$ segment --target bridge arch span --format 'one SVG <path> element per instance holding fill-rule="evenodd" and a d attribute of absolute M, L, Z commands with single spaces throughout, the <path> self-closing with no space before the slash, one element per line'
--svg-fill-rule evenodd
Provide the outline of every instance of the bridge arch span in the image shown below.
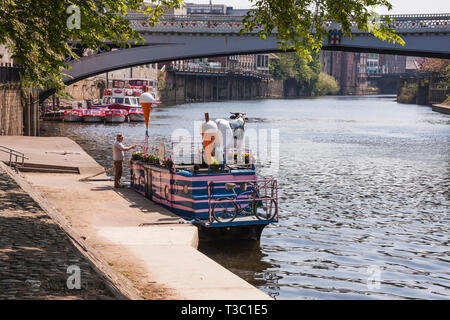
<path fill-rule="evenodd" d="M 70 62 L 71 70 L 66 70 L 63 82 L 68 85 L 92 76 L 124 68 L 159 62 L 195 58 L 243 54 L 275 52 L 279 51 L 276 37 L 269 37 L 263 40 L 254 35 L 241 36 L 235 35 L 224 35 L 220 34 L 214 35 L 168 34 L 151 34 L 144 35 L 145 45 L 111 51 L 84 57 L 78 60 Z M 323 50 L 333 50 L 381 53 L 416 56 L 433 57 L 450 59 L 450 29 L 448 33 L 425 34 L 407 34 L 401 35 L 405 41 L 405 46 L 380 41 L 372 36 L 363 34 L 355 36 L 353 40 L 349 38 L 343 38 L 339 45 L 324 44 Z"/>

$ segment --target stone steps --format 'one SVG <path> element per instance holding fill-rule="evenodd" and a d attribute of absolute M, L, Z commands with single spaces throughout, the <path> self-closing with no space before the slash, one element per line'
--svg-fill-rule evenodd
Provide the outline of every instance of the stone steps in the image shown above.
<path fill-rule="evenodd" d="M 26 172 L 49 173 L 57 173 L 76 174 L 80 174 L 79 169 L 78 167 L 68 166 L 49 165 L 45 164 L 31 163 L 24 163 L 23 167 L 19 162 L 17 169 L 21 172 Z M 4 161 L 6 165 L 10 164 L 8 162 Z"/>

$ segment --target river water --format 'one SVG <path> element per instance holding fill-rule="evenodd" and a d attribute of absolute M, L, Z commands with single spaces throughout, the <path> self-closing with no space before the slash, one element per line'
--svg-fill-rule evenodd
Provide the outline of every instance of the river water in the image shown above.
<path fill-rule="evenodd" d="M 279 161 L 261 164 L 258 171 L 278 179 L 280 214 L 279 222 L 264 229 L 260 242 L 230 242 L 212 245 L 200 245 L 199 249 L 211 258 L 276 299 L 450 299 L 450 116 L 432 112 L 430 107 L 397 104 L 393 97 L 373 96 L 355 96 L 300 99 L 240 101 L 188 104 L 155 108 L 152 112 L 150 135 L 153 142 L 168 138 L 175 128 L 185 128 L 194 134 L 193 121 L 203 119 L 204 112 L 209 112 L 211 118 L 226 117 L 230 111 L 246 112 L 249 119 L 246 129 L 279 133 Z M 117 132 L 123 132 L 126 144 L 141 143 L 145 131 L 143 123 L 127 123 L 115 125 L 42 122 L 42 134 L 48 136 L 60 135 L 72 138 L 103 166 L 110 167 L 112 162 L 111 146 Z"/>

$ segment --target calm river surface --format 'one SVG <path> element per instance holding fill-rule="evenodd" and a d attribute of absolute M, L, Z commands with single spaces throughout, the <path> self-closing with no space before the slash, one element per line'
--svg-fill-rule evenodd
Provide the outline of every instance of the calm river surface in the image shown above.
<path fill-rule="evenodd" d="M 168 139 L 175 128 L 185 128 L 194 134 L 193 121 L 203 119 L 204 112 L 209 112 L 212 118 L 227 117 L 230 111 L 246 112 L 250 120 L 245 128 L 279 130 L 279 167 L 262 164 L 259 170 L 278 179 L 279 185 L 280 221 L 264 229 L 260 242 L 233 242 L 210 246 L 200 245 L 200 250 L 233 272 L 277 299 L 450 299 L 450 116 L 432 112 L 430 107 L 397 104 L 392 97 L 363 96 L 359 97 L 331 97 L 310 99 L 242 101 L 188 104 L 157 108 L 152 113 L 150 132 L 151 140 Z M 102 165 L 109 168 L 112 162 L 111 147 L 116 133 L 123 132 L 125 145 L 142 141 L 145 131 L 143 123 L 110 125 L 58 123 L 44 122 L 41 127 L 45 136 L 61 135 L 72 138 Z"/>

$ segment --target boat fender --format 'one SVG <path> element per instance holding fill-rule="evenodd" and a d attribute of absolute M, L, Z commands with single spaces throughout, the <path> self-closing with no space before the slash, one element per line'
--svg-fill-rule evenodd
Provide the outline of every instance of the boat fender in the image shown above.
<path fill-rule="evenodd" d="M 192 177 L 194 175 L 190 172 L 185 170 L 180 170 L 182 171 L 179 171 L 176 173 L 182 176 L 188 177 Z"/>
<path fill-rule="evenodd" d="M 181 220 L 180 219 L 179 224 L 193 224 L 195 223 L 195 219 L 191 219 L 193 220 Z"/>

